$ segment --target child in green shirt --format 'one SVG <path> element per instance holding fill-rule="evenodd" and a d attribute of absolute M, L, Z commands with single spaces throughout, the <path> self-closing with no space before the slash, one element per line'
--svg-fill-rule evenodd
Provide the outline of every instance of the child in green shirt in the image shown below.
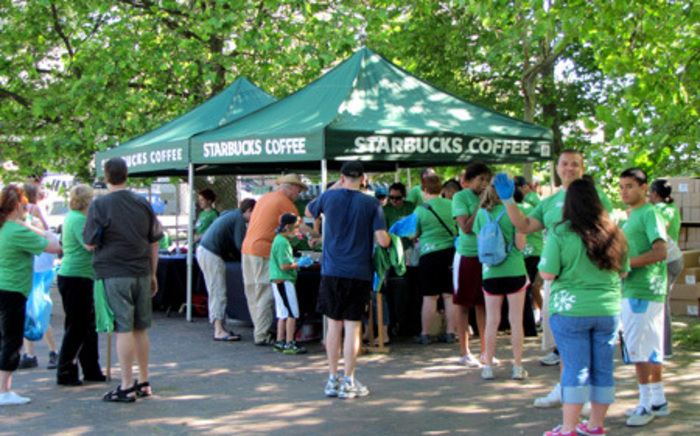
<path fill-rule="evenodd" d="M 300 222 L 300 217 L 292 213 L 286 213 L 280 216 L 279 223 L 271 249 L 269 270 L 272 289 L 274 296 L 278 321 L 277 330 L 277 341 L 274 346 L 273 350 L 287 354 L 302 354 L 308 352 L 305 348 L 298 345 L 294 339 L 296 327 L 296 320 L 299 316 L 299 308 L 295 286 L 297 275 L 297 269 L 301 266 L 309 266 L 312 262 L 308 256 L 300 258 L 298 262 L 294 260 L 290 239 L 296 236 L 299 230 Z"/>

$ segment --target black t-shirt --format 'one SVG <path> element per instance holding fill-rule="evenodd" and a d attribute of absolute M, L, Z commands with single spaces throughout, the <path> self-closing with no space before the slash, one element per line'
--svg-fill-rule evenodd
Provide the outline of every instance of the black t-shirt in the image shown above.
<path fill-rule="evenodd" d="M 151 244 L 157 242 L 163 235 L 162 227 L 149 203 L 142 197 L 128 190 L 119 190 L 94 200 L 89 206 L 83 237 L 85 244 L 96 246 L 93 263 L 97 279 L 116 277 L 139 277 L 151 274 Z"/>

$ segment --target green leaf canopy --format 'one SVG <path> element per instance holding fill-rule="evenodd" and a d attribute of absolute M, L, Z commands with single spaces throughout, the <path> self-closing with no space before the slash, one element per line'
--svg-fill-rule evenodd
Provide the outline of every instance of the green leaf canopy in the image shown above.
<path fill-rule="evenodd" d="M 112 157 L 120 157 L 126 160 L 130 175 L 148 176 L 153 175 L 185 175 L 190 162 L 189 141 L 193 135 L 210 130 L 231 122 L 274 102 L 275 98 L 250 82 L 245 78 L 239 78 L 230 86 L 198 107 L 150 132 L 104 152 L 98 152 L 96 156 L 96 169 L 98 176 L 103 177 L 103 162 Z"/>
<path fill-rule="evenodd" d="M 319 168 L 320 159 L 328 159 L 328 168 L 336 168 L 345 160 L 362 160 L 367 168 L 377 170 L 411 166 L 463 164 L 473 160 L 495 163 L 529 162 L 552 159 L 552 135 L 550 129 L 520 120 L 466 101 L 425 82 L 401 69 L 370 49 L 362 48 L 344 62 L 301 90 L 250 115 L 211 131 L 195 135 L 191 141 L 191 160 L 196 165 L 207 165 L 206 172 L 246 173 L 298 169 Z"/>

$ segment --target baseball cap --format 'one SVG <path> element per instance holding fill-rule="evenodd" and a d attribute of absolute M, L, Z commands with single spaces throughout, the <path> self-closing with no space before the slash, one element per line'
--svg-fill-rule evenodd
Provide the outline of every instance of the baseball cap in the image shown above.
<path fill-rule="evenodd" d="M 364 167 L 360 162 L 354 161 L 348 161 L 342 164 L 341 173 L 347 177 L 354 178 L 358 178 L 362 176 L 364 172 Z"/>

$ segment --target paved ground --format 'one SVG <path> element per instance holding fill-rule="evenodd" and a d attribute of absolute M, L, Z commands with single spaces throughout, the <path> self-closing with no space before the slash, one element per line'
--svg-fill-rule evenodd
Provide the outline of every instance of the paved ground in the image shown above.
<path fill-rule="evenodd" d="M 349 435 L 540 435 L 561 421 L 561 409 L 539 410 L 532 406 L 533 399 L 549 392 L 559 369 L 542 367 L 537 360 L 540 356 L 538 340 L 526 340 L 525 365 L 531 375 L 528 380 L 520 382 L 509 380 L 510 362 L 496 369 L 496 381 L 482 381 L 478 370 L 470 370 L 456 365 L 457 345 L 418 346 L 405 339 L 394 344 L 389 354 L 361 356 L 357 377 L 372 390 L 370 397 L 353 400 L 327 399 L 322 391 L 326 376 L 325 354 L 319 343 L 309 344 L 310 354 L 303 356 L 285 356 L 251 344 L 252 329 L 246 326 L 232 326 L 245 336 L 241 343 L 212 342 L 210 327 L 201 318 L 190 324 L 179 316 L 168 318 L 157 312 L 151 334 L 152 381 L 157 395 L 133 404 L 114 404 L 101 401 L 101 396 L 119 382 L 71 388 L 55 386 L 55 372 L 45 369 L 47 349 L 43 343 L 37 346 L 41 367 L 15 373 L 14 390 L 33 399 L 30 405 L 0 408 L 0 435 L 80 435 L 95 434 L 118 435 L 253 434 L 313 435 L 320 434 Z M 631 366 L 617 366 L 617 402 L 611 408 L 607 423 L 607 435 L 675 435 L 700 434 L 700 353 L 678 349 L 666 372 L 667 395 L 673 409 L 671 417 L 658 419 L 643 429 L 632 429 L 625 426 L 624 409 L 636 405 L 637 395 Z M 498 357 L 505 360 L 510 353 L 506 338 L 500 338 Z M 62 334 L 62 316 L 55 314 L 53 321 L 59 342 Z M 102 359 L 105 363 L 105 338 L 101 335 Z M 111 374 L 118 380 L 118 365 Z"/>

